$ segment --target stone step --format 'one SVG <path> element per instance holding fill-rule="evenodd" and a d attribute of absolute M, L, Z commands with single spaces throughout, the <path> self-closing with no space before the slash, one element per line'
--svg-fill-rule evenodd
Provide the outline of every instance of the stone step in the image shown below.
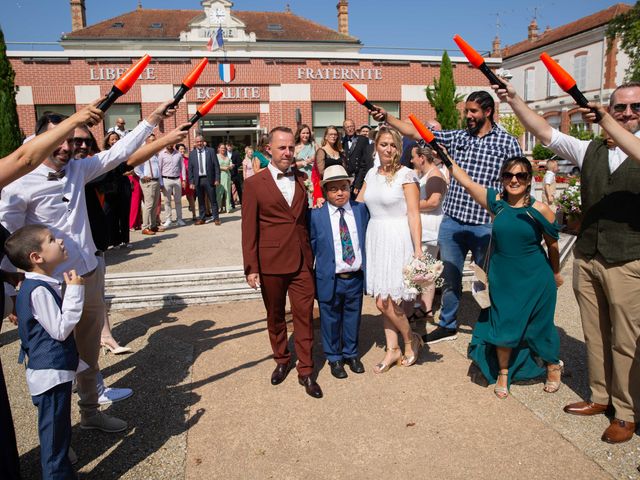
<path fill-rule="evenodd" d="M 189 269 L 107 274 L 105 281 L 107 302 L 111 309 L 152 308 L 196 304 L 211 304 L 260 298 L 260 291 L 253 290 L 246 284 L 243 269 L 239 266 L 197 269 Z M 571 235 L 561 234 L 560 242 L 561 265 L 563 265 L 570 254 L 576 238 Z M 466 286 L 475 279 L 473 271 L 469 268 L 470 256 L 465 261 L 462 281 Z"/>

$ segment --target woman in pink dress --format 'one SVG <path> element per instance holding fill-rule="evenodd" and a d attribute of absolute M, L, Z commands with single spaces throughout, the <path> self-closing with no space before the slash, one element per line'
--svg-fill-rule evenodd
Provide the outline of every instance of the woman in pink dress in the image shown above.
<path fill-rule="evenodd" d="M 245 149 L 245 156 L 243 160 L 242 166 L 243 172 L 243 181 L 250 177 L 254 175 L 253 164 L 254 148 L 248 145 Z"/>
<path fill-rule="evenodd" d="M 195 207 L 195 191 L 191 187 L 188 178 L 181 179 L 182 187 L 182 195 L 186 196 L 188 201 L 189 209 L 192 214 L 192 218 L 195 222 L 196 218 Z M 185 168 L 185 172 L 188 172 L 188 160 L 187 149 L 185 145 L 180 143 L 175 146 L 178 152 L 182 154 Z"/>

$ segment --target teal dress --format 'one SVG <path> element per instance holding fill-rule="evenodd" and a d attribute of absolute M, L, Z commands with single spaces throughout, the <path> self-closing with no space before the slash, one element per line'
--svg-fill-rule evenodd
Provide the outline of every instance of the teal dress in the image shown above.
<path fill-rule="evenodd" d="M 492 234 L 493 252 L 490 258 L 488 272 L 491 306 L 482 310 L 474 329 L 468 352 L 469 358 L 475 363 L 490 382 L 495 383 L 499 369 L 495 346 L 512 348 L 510 359 L 508 383 L 535 378 L 546 374 L 546 363 L 557 364 L 559 360 L 559 337 L 554 321 L 557 292 L 554 275 L 547 256 L 541 244 L 543 233 L 557 240 L 559 229 L 557 223 L 551 223 L 532 206 L 513 208 L 505 200 L 496 200 L 497 191 L 488 188 L 487 201 L 489 211 L 495 215 Z M 531 197 L 531 205 L 536 200 Z"/>

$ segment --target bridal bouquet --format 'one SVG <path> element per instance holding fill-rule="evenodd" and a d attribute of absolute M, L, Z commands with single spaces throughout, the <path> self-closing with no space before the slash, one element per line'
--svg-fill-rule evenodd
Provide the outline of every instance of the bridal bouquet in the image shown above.
<path fill-rule="evenodd" d="M 403 276 L 404 286 L 412 293 L 419 294 L 427 287 L 433 284 L 437 287 L 442 286 L 443 281 L 440 277 L 443 270 L 443 263 L 428 253 L 424 253 L 420 258 L 415 259 L 403 268 Z"/>

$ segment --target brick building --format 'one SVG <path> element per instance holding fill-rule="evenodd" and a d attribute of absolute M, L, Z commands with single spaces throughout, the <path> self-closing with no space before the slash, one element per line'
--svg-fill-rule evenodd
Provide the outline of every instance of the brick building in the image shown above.
<path fill-rule="evenodd" d="M 369 54 L 361 53 L 362 43 L 348 33 L 348 0 L 339 0 L 337 5 L 338 31 L 318 24 L 290 12 L 253 12 L 232 10 L 233 3 L 227 0 L 202 0 L 202 10 L 158 10 L 138 8 L 133 11 L 86 27 L 84 0 L 70 0 L 73 31 L 61 38 L 62 51 L 8 51 L 16 75 L 18 112 L 24 134 L 32 133 L 37 116 L 48 109 L 68 114 L 109 91 L 115 78 L 146 52 L 154 58 L 133 88 L 107 112 L 104 128 L 112 127 L 117 117 L 124 117 L 130 129 L 162 101 L 171 97 L 185 75 L 206 55 L 210 62 L 198 83 L 185 97 L 176 116 L 160 128 L 166 130 L 186 121 L 201 102 L 220 90 L 226 95 L 192 132 L 201 131 L 211 144 L 228 137 L 238 144 L 254 143 L 259 134 L 279 125 L 295 127 L 298 122 L 313 125 L 316 137 L 321 137 L 325 127 L 332 124 L 339 125 L 348 117 L 358 125 L 373 123 L 365 109 L 354 101 L 341 85 L 347 80 L 372 100 L 405 119 L 410 113 L 423 117 L 434 115 L 423 90 L 439 75 L 440 56 Z M 462 95 L 480 89 L 488 90 L 486 79 L 462 57 L 452 57 L 456 85 Z M 225 49 L 207 51 L 207 42 L 222 28 Z M 236 73 L 232 78 L 221 79 L 220 64 L 232 64 Z M 500 65 L 500 59 L 486 59 L 493 68 Z M 104 132 L 95 130 L 99 140 Z"/>

